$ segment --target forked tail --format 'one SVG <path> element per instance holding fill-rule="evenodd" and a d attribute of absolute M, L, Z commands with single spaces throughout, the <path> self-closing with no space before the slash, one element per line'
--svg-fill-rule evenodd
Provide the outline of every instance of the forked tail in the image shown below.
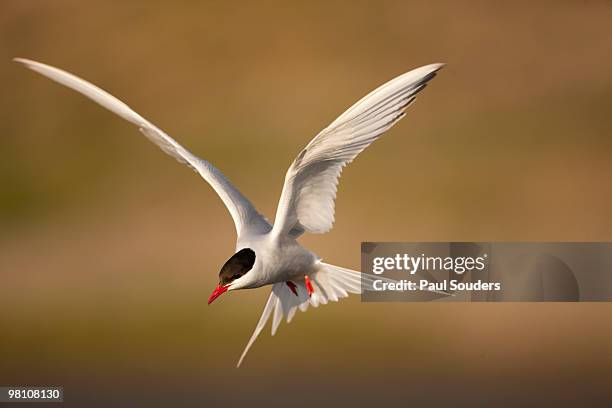
<path fill-rule="evenodd" d="M 365 274 L 341 267 L 319 262 L 317 271 L 309 275 L 314 291 L 310 297 L 304 279 L 292 281 L 296 294 L 291 287 L 284 282 L 274 284 L 269 297 L 259 321 L 238 362 L 237 367 L 239 367 L 250 348 L 270 318 L 273 314 L 271 334 L 275 334 L 281 321 L 285 317 L 288 324 L 292 320 L 298 308 L 303 311 L 307 311 L 309 304 L 316 308 L 321 304 L 326 304 L 331 301 L 335 302 L 348 296 L 349 293 L 359 294 L 366 290 L 374 290 L 373 283 L 377 280 L 392 282 L 391 280 L 377 276 Z"/>

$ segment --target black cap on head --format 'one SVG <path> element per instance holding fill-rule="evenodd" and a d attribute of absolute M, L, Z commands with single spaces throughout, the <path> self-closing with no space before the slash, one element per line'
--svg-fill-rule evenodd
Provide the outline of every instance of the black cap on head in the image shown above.
<path fill-rule="evenodd" d="M 225 285 L 239 278 L 251 270 L 255 262 L 255 252 L 249 248 L 244 248 L 239 251 L 230 258 L 223 266 L 219 274 L 220 284 Z"/>

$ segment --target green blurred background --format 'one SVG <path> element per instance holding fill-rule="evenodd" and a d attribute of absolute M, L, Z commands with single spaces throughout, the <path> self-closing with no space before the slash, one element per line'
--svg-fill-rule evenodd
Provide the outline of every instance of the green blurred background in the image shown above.
<path fill-rule="evenodd" d="M 608 1 L 473 2 L 213 2 L 3 1 L 0 11 L 0 384 L 64 385 L 67 404 L 85 406 L 166 404 L 197 405 L 306 406 L 321 404 L 437 405 L 604 404 L 612 397 L 612 307 L 608 304 L 461 304 L 409 303 L 363 304 L 355 297 L 299 315 L 272 339 L 266 329 L 239 371 L 233 368 L 268 298 L 268 289 L 233 293 L 208 308 L 206 304 L 221 265 L 234 252 L 234 225 L 220 200 L 202 179 L 159 151 L 130 125 L 82 97 L 10 62 L 15 55 L 38 60 L 70 70 L 114 93 L 196 153 L 215 164 L 272 220 L 287 166 L 308 141 L 352 103 L 383 82 L 414 67 L 434 62 L 449 63 L 400 123 L 344 171 L 339 190 L 335 228 L 325 236 L 305 236 L 301 241 L 330 263 L 358 269 L 360 241 L 612 241 L 612 163 L 612 4 Z"/>

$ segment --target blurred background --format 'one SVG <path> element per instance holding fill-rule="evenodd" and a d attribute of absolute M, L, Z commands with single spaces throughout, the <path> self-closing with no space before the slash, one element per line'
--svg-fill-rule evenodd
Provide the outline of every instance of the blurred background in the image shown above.
<path fill-rule="evenodd" d="M 519 405 L 524 403 L 606 405 L 612 398 L 609 386 L 612 369 L 612 306 L 605 303 L 558 304 L 360 303 L 358 296 L 299 315 L 272 338 L 264 332 L 239 370 L 233 368 L 260 315 L 269 289 L 235 292 L 209 307 L 205 303 L 215 284 L 220 267 L 233 253 L 235 236 L 231 218 L 211 188 L 193 172 L 164 155 L 129 124 L 82 97 L 10 62 L 17 55 L 69 69 L 118 96 L 189 148 L 217 166 L 272 220 L 287 166 L 311 138 L 354 102 L 382 83 L 414 67 L 434 62 L 448 63 L 401 122 L 346 169 L 340 182 L 335 228 L 324 236 L 304 236 L 300 241 L 330 263 L 358 269 L 360 241 L 612 241 L 612 163 L 612 4 L 608 1 L 477 2 L 356 1 L 299 2 L 3 1 L 0 11 L 0 385 L 64 385 L 66 405 L 198 405 L 304 406 L 318 404 Z"/>

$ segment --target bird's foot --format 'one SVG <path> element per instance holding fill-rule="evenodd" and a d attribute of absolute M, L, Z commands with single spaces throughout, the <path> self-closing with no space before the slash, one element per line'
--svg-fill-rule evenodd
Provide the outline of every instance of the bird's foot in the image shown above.
<path fill-rule="evenodd" d="M 286 283 L 295 296 L 298 296 L 297 290 L 297 286 L 292 282 L 291 281 L 287 281 Z"/>
<path fill-rule="evenodd" d="M 307 287 L 308 296 L 311 297 L 314 292 L 314 289 L 310 280 L 308 276 L 306 274 L 304 278 L 305 279 L 306 289 Z"/>

